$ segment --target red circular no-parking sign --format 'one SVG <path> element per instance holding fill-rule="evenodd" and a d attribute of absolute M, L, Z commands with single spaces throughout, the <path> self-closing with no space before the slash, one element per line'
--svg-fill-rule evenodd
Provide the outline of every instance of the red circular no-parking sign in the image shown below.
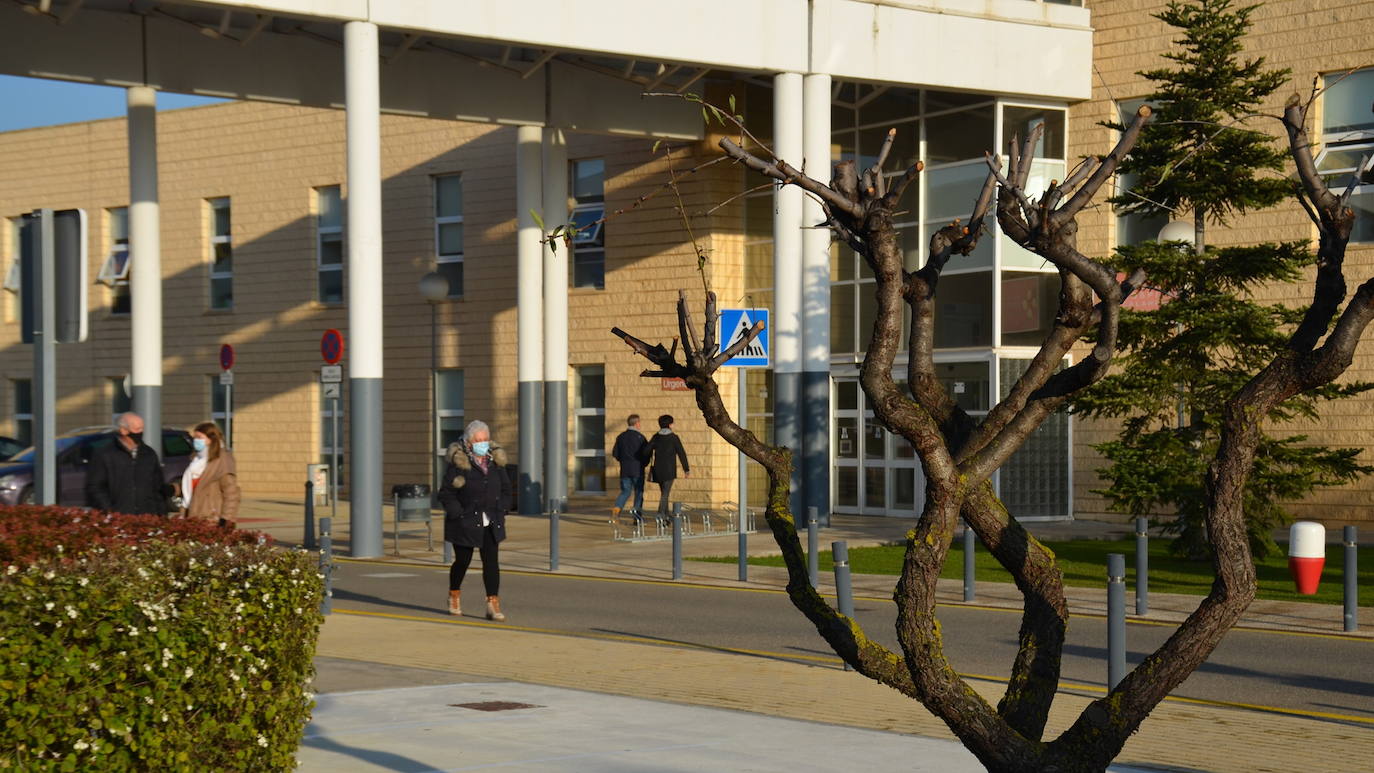
<path fill-rule="evenodd" d="M 344 348 L 344 342 L 342 333 L 336 329 L 327 329 L 323 335 L 321 341 L 321 353 L 325 362 L 329 364 L 336 364 L 342 359 Z"/>
<path fill-rule="evenodd" d="M 219 351 L 219 361 L 222 369 L 228 371 L 232 369 L 235 361 L 235 354 L 232 346 L 226 343 L 222 345 Z"/>

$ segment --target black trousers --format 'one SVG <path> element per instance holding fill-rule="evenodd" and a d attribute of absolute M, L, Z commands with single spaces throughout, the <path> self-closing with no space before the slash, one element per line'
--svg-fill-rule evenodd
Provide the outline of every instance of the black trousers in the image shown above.
<path fill-rule="evenodd" d="M 666 517 L 671 517 L 670 496 L 670 492 L 675 479 L 668 479 L 666 480 L 658 481 L 661 493 L 658 508 L 658 512 Z"/>
<path fill-rule="evenodd" d="M 479 550 L 482 563 L 482 575 L 486 595 L 491 596 L 499 595 L 500 576 L 499 571 L 498 544 L 493 533 L 493 528 L 489 525 L 483 529 L 482 545 Z M 459 590 L 472 559 L 474 547 L 453 545 L 455 558 L 450 570 L 450 590 Z"/>

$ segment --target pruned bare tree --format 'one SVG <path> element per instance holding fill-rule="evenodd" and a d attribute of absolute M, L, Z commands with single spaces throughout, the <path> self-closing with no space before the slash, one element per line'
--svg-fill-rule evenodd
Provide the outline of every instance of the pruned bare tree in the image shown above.
<path fill-rule="evenodd" d="M 1365 282 L 1347 303 L 1342 263 L 1354 216 L 1348 201 L 1354 186 L 1334 194 L 1315 168 L 1305 127 L 1308 103 L 1293 98 L 1282 117 L 1301 184 L 1301 202 L 1320 232 L 1319 264 L 1310 307 L 1285 349 L 1229 402 L 1219 449 L 1209 468 L 1207 529 L 1215 549 L 1215 580 L 1210 593 L 1170 638 L 1105 696 L 1095 701 L 1058 738 L 1044 740 L 1045 724 L 1060 681 L 1061 656 L 1069 616 L 1056 557 L 1013 518 L 994 493 L 990 476 L 1072 395 L 1104 376 L 1113 360 L 1122 303 L 1145 279 L 1140 272 L 1121 282 L 1109 268 L 1077 250 L 1077 217 L 1109 180 L 1151 116 L 1143 106 L 1108 154 L 1087 161 L 1040 193 L 1026 190 L 1039 131 L 1009 147 L 1004 172 L 1001 158 L 988 157 L 989 173 L 966 225 L 955 222 L 933 233 L 925 267 L 907 272 L 892 219 L 900 196 L 923 170 L 919 162 L 889 182 L 883 169 L 895 129 L 870 169 L 839 163 L 828 185 L 806 175 L 766 150 L 748 150 L 727 137 L 718 144 L 725 155 L 780 184 L 798 186 L 823 204 L 827 227 L 865 259 L 876 278 L 877 314 L 860 379 L 881 424 L 913 445 L 927 481 L 923 509 L 906 542 L 903 570 L 894 590 L 899 653 L 868 638 L 857 622 L 833 609 L 809 582 L 807 564 L 788 503 L 792 461 L 790 449 L 767 445 L 728 414 L 714 379 L 715 371 L 760 332 L 760 325 L 724 352 L 715 340 L 716 298 L 708 292 L 700 336 L 683 293 L 677 304 L 681 349 L 649 344 L 617 328 L 611 331 L 653 364 L 644 377 L 680 376 L 692 390 L 709 427 L 766 469 L 769 480 L 766 519 L 787 565 L 789 598 L 837 653 L 860 673 L 918 700 L 948 726 L 990 771 L 1103 771 L 1151 710 L 1206 659 L 1254 598 L 1256 579 L 1242 515 L 1242 484 L 1253 463 L 1261 418 L 1274 403 L 1333 381 L 1349 366 L 1360 337 L 1374 314 L 1374 279 Z M 1056 267 L 1061 281 L 1056 320 L 1027 370 L 980 422 L 952 401 L 935 376 L 934 362 L 935 299 L 942 272 L 953 257 L 971 253 L 993 211 L 1004 234 Z M 994 707 L 957 675 L 946 657 L 936 613 L 936 585 L 961 516 L 1014 579 L 1024 598 L 1018 648 L 1005 694 Z M 901 341 L 903 303 L 911 312 L 906 392 L 891 375 Z M 1092 351 L 1068 368 L 1061 365 L 1073 346 L 1090 336 Z"/>

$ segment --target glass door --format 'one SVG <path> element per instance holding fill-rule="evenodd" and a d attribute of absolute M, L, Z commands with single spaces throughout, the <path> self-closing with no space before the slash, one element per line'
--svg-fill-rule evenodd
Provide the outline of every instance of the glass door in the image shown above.
<path fill-rule="evenodd" d="M 876 419 L 855 375 L 835 378 L 834 456 L 834 512 L 869 515 L 910 516 L 914 514 L 921 486 L 921 477 L 913 449 L 902 437 L 888 432 Z"/>

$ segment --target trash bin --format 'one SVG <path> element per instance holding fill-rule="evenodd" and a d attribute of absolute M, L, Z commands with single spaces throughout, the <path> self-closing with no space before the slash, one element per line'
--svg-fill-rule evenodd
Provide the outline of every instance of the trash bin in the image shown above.
<path fill-rule="evenodd" d="M 399 538 L 402 523 L 424 523 L 427 531 L 427 549 L 432 550 L 431 502 L 430 497 L 430 486 L 426 484 L 409 483 L 395 485 L 392 489 L 394 508 L 394 525 L 393 536 L 394 552 L 399 555 Z"/>

